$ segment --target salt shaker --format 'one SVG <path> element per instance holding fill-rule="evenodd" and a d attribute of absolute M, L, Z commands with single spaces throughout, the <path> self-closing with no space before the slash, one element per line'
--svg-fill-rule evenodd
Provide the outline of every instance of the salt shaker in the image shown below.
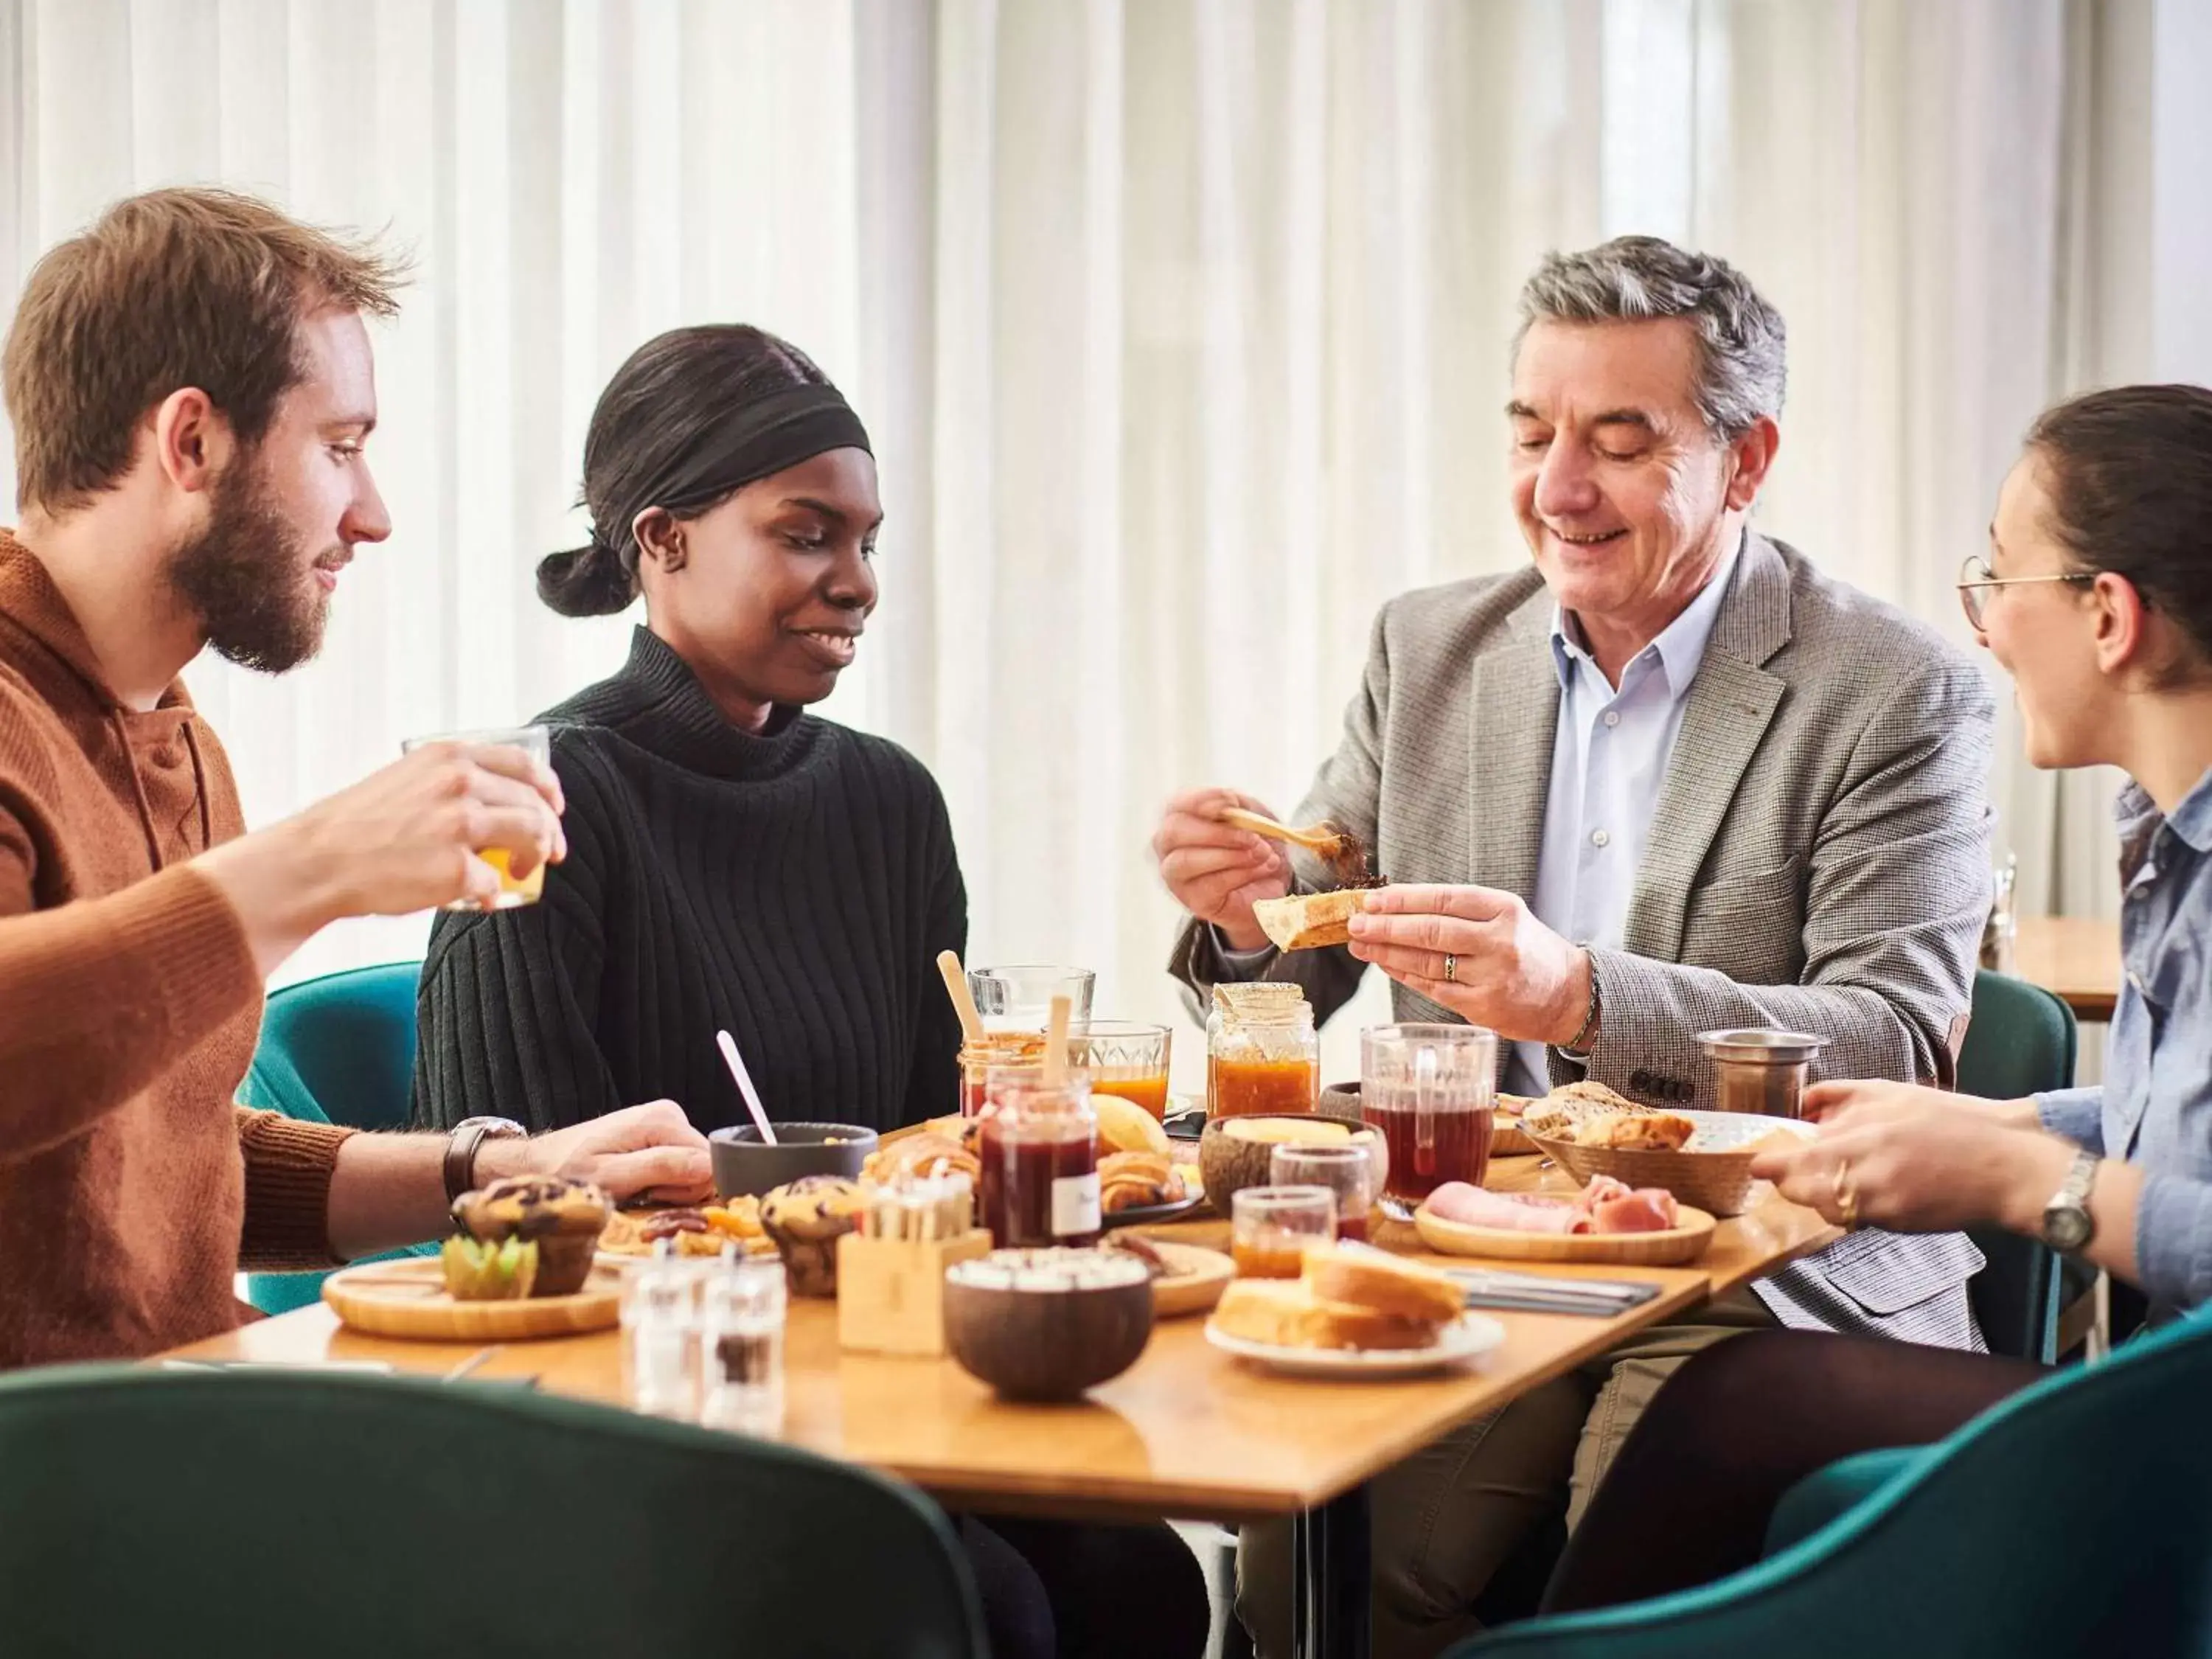
<path fill-rule="evenodd" d="M 635 1410 L 647 1414 L 692 1421 L 697 1414 L 699 1395 L 699 1272 L 691 1263 L 674 1258 L 664 1239 L 651 1260 L 629 1268 L 623 1278 L 620 1308 L 626 1399 Z"/>
<path fill-rule="evenodd" d="M 784 1407 L 784 1342 L 787 1296 L 784 1269 L 780 1260 L 744 1260 L 726 1252 L 724 1260 L 705 1276 L 700 1286 L 701 1359 L 703 1379 L 701 1420 L 709 1425 L 757 1434 L 773 1434 L 781 1429 Z"/>

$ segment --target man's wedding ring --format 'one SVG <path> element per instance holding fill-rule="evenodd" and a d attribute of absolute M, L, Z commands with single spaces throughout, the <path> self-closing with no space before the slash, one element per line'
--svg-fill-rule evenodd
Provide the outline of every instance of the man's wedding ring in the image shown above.
<path fill-rule="evenodd" d="M 1443 980 L 1448 983 L 1456 983 L 1457 958 L 1455 955 L 1447 952 L 1443 958 Z"/>

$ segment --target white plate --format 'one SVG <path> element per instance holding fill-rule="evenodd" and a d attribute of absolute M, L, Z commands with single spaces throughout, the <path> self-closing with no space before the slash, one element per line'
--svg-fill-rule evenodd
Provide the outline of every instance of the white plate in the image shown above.
<path fill-rule="evenodd" d="M 1203 1333 L 1212 1346 L 1237 1358 L 1251 1360 L 1288 1375 L 1333 1378 L 1383 1379 L 1411 1376 L 1438 1370 L 1490 1352 L 1505 1340 L 1505 1328 L 1493 1318 L 1470 1311 L 1443 1328 L 1434 1346 L 1407 1350 L 1364 1350 L 1291 1347 L 1258 1342 L 1224 1334 L 1210 1320 Z"/>
<path fill-rule="evenodd" d="M 1809 1139 L 1817 1133 L 1814 1124 L 1778 1116 L 1697 1109 L 1662 1109 L 1694 1123 L 1697 1130 L 1683 1151 L 1696 1153 L 1735 1152 L 1778 1130 Z"/>

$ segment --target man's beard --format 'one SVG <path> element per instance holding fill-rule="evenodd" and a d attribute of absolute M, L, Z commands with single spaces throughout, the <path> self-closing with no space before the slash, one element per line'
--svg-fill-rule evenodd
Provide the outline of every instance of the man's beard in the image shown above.
<path fill-rule="evenodd" d="M 258 468 L 246 457 L 213 488 L 209 521 L 198 534 L 179 545 L 171 555 L 167 573 L 172 588 L 197 617 L 207 642 L 224 659 L 250 669 L 274 674 L 285 672 L 313 657 L 322 641 L 329 597 L 308 581 L 310 561 L 285 524 Z"/>

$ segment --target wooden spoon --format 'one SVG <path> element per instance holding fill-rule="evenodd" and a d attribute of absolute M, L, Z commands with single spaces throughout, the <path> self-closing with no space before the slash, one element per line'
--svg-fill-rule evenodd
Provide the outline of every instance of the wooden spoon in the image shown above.
<path fill-rule="evenodd" d="M 1261 836 L 1300 846 L 1324 858 L 1340 853 L 1348 837 L 1326 822 L 1304 829 L 1291 828 L 1269 817 L 1239 808 L 1223 808 L 1218 815 L 1218 821 Z"/>
<path fill-rule="evenodd" d="M 947 949 L 938 955 L 937 963 L 949 996 L 954 1006 L 966 1041 L 970 1045 L 981 1044 L 984 1036 L 984 1028 L 959 956 L 956 951 Z"/>

